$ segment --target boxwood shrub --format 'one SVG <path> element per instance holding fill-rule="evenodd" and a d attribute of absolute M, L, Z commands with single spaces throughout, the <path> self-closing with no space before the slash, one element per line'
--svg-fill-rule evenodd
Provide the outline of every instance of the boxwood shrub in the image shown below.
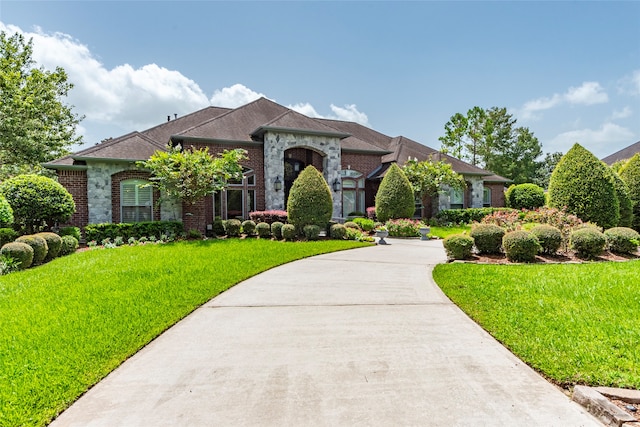
<path fill-rule="evenodd" d="M 576 252 L 577 256 L 588 259 L 596 257 L 602 253 L 606 244 L 606 236 L 595 227 L 586 227 L 584 228 L 578 229 L 572 232 L 570 236 L 570 247 Z"/>
<path fill-rule="evenodd" d="M 284 224 L 281 229 L 282 235 L 283 238 L 288 241 L 292 241 L 296 239 L 297 234 L 295 225 L 290 224 Z"/>
<path fill-rule="evenodd" d="M 345 226 L 341 224 L 333 224 L 330 229 L 330 236 L 333 240 L 334 239 L 342 240 L 346 238 L 347 231 Z"/>
<path fill-rule="evenodd" d="M 441 224 L 469 224 L 475 222 L 480 222 L 484 217 L 493 213 L 502 211 L 509 212 L 517 212 L 517 210 L 509 208 L 498 208 L 488 207 L 486 208 L 449 209 L 440 211 L 436 216 L 436 221 Z"/>
<path fill-rule="evenodd" d="M 532 210 L 541 207 L 545 205 L 545 196 L 544 189 L 535 184 L 529 183 L 523 183 L 525 184 L 511 185 L 505 193 L 506 206 L 515 209 L 527 209 Z"/>
<path fill-rule="evenodd" d="M 444 239 L 443 244 L 449 259 L 458 260 L 462 260 L 470 257 L 471 255 L 474 244 L 474 239 L 465 234 L 455 234 L 449 236 Z"/>
<path fill-rule="evenodd" d="M 353 221 L 346 221 L 344 224 L 345 227 L 348 228 L 359 230 L 361 230 L 360 226 L 355 222 Z"/>
<path fill-rule="evenodd" d="M 250 236 L 251 236 L 255 235 L 256 224 L 254 221 L 250 220 L 246 220 L 242 222 L 242 229 L 244 233 Z"/>
<path fill-rule="evenodd" d="M 320 232 L 320 227 L 314 224 L 309 224 L 304 227 L 303 231 L 305 236 L 307 240 L 313 241 L 314 240 L 318 240 Z"/>
<path fill-rule="evenodd" d="M 112 223 L 90 224 L 85 227 L 85 237 L 87 241 L 95 241 L 100 242 L 107 238 L 112 240 L 118 237 L 122 237 L 125 241 L 131 238 L 138 239 L 143 236 L 147 237 L 154 236 L 158 238 L 163 235 L 172 236 L 176 236 L 181 235 L 184 231 L 183 223 L 178 221 L 149 221 L 151 222 L 127 223 Z"/>
<path fill-rule="evenodd" d="M 26 243 L 20 242 L 11 242 L 2 246 L 0 250 L 0 254 L 9 256 L 16 261 L 20 263 L 18 268 L 22 270 L 29 268 L 32 264 L 34 255 L 34 251 L 32 247 Z"/>
<path fill-rule="evenodd" d="M 226 234 L 230 237 L 239 237 L 241 233 L 241 229 L 242 225 L 241 221 L 237 219 L 230 219 L 226 221 L 225 226 Z"/>
<path fill-rule="evenodd" d="M 541 247 L 541 252 L 545 254 L 552 255 L 556 253 L 562 244 L 563 238 L 561 231 L 556 227 L 546 224 L 539 224 L 532 228 L 530 231 L 538 240 Z"/>
<path fill-rule="evenodd" d="M 606 238 L 608 247 L 611 252 L 620 253 L 632 253 L 636 252 L 640 243 L 640 234 L 634 230 L 626 227 L 616 227 L 605 230 L 604 234 Z"/>
<path fill-rule="evenodd" d="M 278 240 L 282 240 L 283 236 L 282 235 L 282 228 L 284 224 L 282 222 L 276 221 L 271 224 L 271 234 Z"/>
<path fill-rule="evenodd" d="M 473 238 L 476 248 L 480 254 L 495 254 L 500 253 L 501 249 L 503 236 L 505 235 L 505 230 L 497 225 L 491 224 L 477 224 L 472 227 L 469 236 Z"/>
<path fill-rule="evenodd" d="M 62 241 L 61 237 L 57 234 L 50 232 L 42 232 L 35 235 L 42 237 L 46 241 L 48 250 L 47 254 L 45 258 L 45 262 L 53 259 L 59 256 L 60 248 L 61 250 Z"/>
<path fill-rule="evenodd" d="M 66 235 L 61 237 L 62 242 L 60 251 L 59 256 L 66 256 L 74 253 L 78 249 L 79 243 L 77 239 L 73 236 L 69 235 Z"/>
<path fill-rule="evenodd" d="M 48 251 L 47 243 L 45 239 L 39 236 L 35 235 L 25 235 L 17 238 L 16 242 L 26 243 L 28 245 L 32 247 L 34 252 L 32 265 L 37 265 L 42 263 L 45 259 L 47 255 Z"/>
<path fill-rule="evenodd" d="M 255 229 L 257 233 L 260 238 L 269 238 L 271 235 L 271 225 L 265 222 L 262 222 L 257 224 Z"/>
<path fill-rule="evenodd" d="M 508 260 L 514 262 L 531 262 L 535 261 L 535 256 L 541 249 L 539 242 L 534 234 L 523 230 L 517 230 L 505 234 L 502 240 L 502 245 Z"/>
<path fill-rule="evenodd" d="M 212 225 L 212 231 L 215 237 L 216 236 L 224 236 L 226 233 L 223 220 L 219 217 L 216 217 Z"/>

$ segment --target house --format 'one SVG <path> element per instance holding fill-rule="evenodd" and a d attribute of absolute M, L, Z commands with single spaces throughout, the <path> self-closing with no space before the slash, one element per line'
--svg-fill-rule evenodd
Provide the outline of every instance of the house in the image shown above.
<path fill-rule="evenodd" d="M 440 209 L 491 206 L 504 206 L 504 186 L 509 180 L 449 156 L 404 137 L 390 137 L 357 123 L 328 119 L 310 118 L 264 97 L 237 108 L 208 107 L 182 117 L 167 117 L 167 122 L 141 132 L 135 131 L 50 162 L 43 166 L 56 171 L 60 182 L 72 195 L 76 204 L 76 211 L 69 224 L 81 227 L 91 223 L 130 222 L 153 220 L 183 220 L 186 228 L 197 228 L 202 230 L 218 216 L 224 218 L 247 218 L 250 211 L 285 209 L 289 191 L 296 177 L 305 166 L 312 165 L 322 172 L 332 191 L 334 218 L 343 218 L 352 212 L 363 212 L 375 203 L 375 195 L 380 182 L 391 163 L 403 164 L 409 159 L 425 160 L 429 158 L 449 162 L 455 171 L 463 175 L 468 185 L 466 190 L 442 195 L 422 203 L 422 214 L 428 216 Z M 135 166 L 137 161 L 146 160 L 157 150 L 165 150 L 168 142 L 186 147 L 207 147 L 213 155 L 226 149 L 241 148 L 247 150 L 249 159 L 243 163 L 244 180 L 230 183 L 226 190 L 207 197 L 193 206 L 183 206 L 180 202 L 164 200 L 159 204 L 161 194 L 146 185 L 150 173 Z M 195 217 L 204 219 L 204 223 L 193 223 Z M 192 215 L 195 210 L 205 215 Z"/>
<path fill-rule="evenodd" d="M 626 147 L 602 159 L 602 161 L 611 166 L 616 162 L 629 159 L 635 155 L 635 154 L 640 153 L 640 141 L 637 142 Z"/>

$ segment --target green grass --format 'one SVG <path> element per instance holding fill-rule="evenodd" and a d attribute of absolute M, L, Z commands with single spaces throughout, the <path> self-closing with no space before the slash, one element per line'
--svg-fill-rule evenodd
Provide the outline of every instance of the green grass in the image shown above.
<path fill-rule="evenodd" d="M 430 237 L 437 237 L 443 239 L 453 234 L 459 234 L 464 233 L 468 234 L 471 229 L 471 225 L 462 225 L 458 226 L 445 227 L 435 226 L 431 226 Z"/>
<path fill-rule="evenodd" d="M 267 269 L 294 260 L 318 254 L 367 245 L 345 241 L 328 241 L 289 243 L 260 240 L 225 240 L 125 247 L 117 249 L 88 251 L 57 259 L 40 267 L 0 277 L 0 426 L 43 425 L 66 408 L 90 387 L 165 330 L 211 298 L 239 282 Z"/>
<path fill-rule="evenodd" d="M 487 265 L 455 263 L 436 266 L 433 277 L 446 294 L 472 318 L 525 362 L 560 385 L 586 384 L 640 389 L 640 286 L 638 280 L 640 276 L 640 261 L 559 265 Z"/>

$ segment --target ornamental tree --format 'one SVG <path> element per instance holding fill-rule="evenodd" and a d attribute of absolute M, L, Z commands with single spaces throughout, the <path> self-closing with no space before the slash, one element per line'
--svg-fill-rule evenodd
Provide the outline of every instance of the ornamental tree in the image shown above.
<path fill-rule="evenodd" d="M 413 192 L 422 199 L 426 197 L 431 197 L 441 193 L 446 192 L 449 188 L 462 190 L 466 185 L 464 179 L 461 175 L 455 172 L 450 164 L 442 161 L 435 162 L 431 159 L 423 161 L 410 160 L 405 163 L 402 170 L 412 186 Z"/>
<path fill-rule="evenodd" d="M 415 201 L 413 188 L 409 180 L 400 167 L 394 162 L 386 173 L 380 184 L 375 198 L 376 214 L 379 221 L 384 222 L 390 219 L 404 218 L 408 218 L 412 217 L 415 210 Z"/>

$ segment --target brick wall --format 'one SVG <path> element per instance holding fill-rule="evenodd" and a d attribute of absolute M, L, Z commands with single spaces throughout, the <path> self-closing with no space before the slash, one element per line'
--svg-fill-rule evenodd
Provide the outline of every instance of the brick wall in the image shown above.
<path fill-rule="evenodd" d="M 358 153 L 344 153 L 343 151 L 341 158 L 341 168 L 355 170 L 362 173 L 365 177 L 375 170 L 380 164 L 381 159 L 380 155 L 373 155 Z M 367 180 L 365 183 L 365 203 L 366 207 L 375 206 L 375 197 L 380 181 L 371 181 Z"/>
<path fill-rule="evenodd" d="M 136 179 L 149 180 L 150 174 L 147 172 L 131 170 L 114 173 L 111 177 L 111 191 L 112 213 L 112 222 L 117 223 L 121 222 L 120 196 L 121 184 L 122 181 L 130 179 Z M 157 202 L 160 197 L 160 193 L 157 189 L 153 189 L 153 201 L 152 220 L 160 220 L 161 217 L 160 212 L 160 208 Z"/>
<path fill-rule="evenodd" d="M 506 205 L 505 200 L 505 195 L 504 193 L 505 189 L 504 185 L 499 183 L 495 184 L 488 184 L 488 183 L 484 185 L 491 190 L 491 207 L 503 207 Z"/>
<path fill-rule="evenodd" d="M 89 216 L 88 211 L 87 184 L 87 174 L 85 170 L 58 170 L 57 173 L 59 183 L 68 190 L 72 196 L 76 206 L 76 210 L 68 222 L 64 224 L 60 224 L 60 226 L 70 226 L 83 227 L 87 225 Z"/>

